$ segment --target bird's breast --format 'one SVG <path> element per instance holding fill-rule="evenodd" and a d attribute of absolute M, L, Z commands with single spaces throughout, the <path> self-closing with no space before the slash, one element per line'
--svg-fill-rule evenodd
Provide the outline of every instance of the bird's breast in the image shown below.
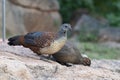
<path fill-rule="evenodd" d="M 55 39 L 52 43 L 51 41 L 51 45 L 47 47 L 41 49 L 40 47 L 40 53 L 45 54 L 53 54 L 59 51 L 64 45 L 67 39 L 66 37 L 61 37 L 63 38 L 60 38 L 56 40 Z"/>

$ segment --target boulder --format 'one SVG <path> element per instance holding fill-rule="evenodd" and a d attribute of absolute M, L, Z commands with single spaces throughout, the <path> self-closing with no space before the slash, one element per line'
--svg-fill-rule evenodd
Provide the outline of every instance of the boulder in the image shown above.
<path fill-rule="evenodd" d="M 73 27 L 75 26 L 77 21 L 81 18 L 81 16 L 86 14 L 86 15 L 90 14 L 88 10 L 89 9 L 83 8 L 79 8 L 81 9 L 78 9 L 72 13 L 72 15 L 70 20 L 72 20 L 70 22 Z"/>
<path fill-rule="evenodd" d="M 101 42 L 111 41 L 116 42 L 120 42 L 120 28 L 118 27 L 109 27 L 107 28 L 101 29 L 99 32 L 99 39 L 97 39 Z"/>
<path fill-rule="evenodd" d="M 61 23 L 61 19 L 60 15 L 58 11 L 59 9 L 59 5 L 57 0 L 33 0 L 35 1 L 31 0 L 6 0 L 6 23 L 7 33 L 10 34 L 24 34 L 28 32 L 39 31 L 56 31 L 60 25 Z M 0 1 L 0 5 L 2 5 L 2 1 Z M 2 15 L 0 18 L 0 22 L 1 20 Z M 1 29 L 1 24 L 0 27 Z M 1 15 L 1 11 L 0 13 Z"/>
<path fill-rule="evenodd" d="M 28 1 L 22 0 L 8 0 L 13 4 L 13 6 L 14 4 L 16 9 L 12 9 L 15 11 L 13 12 L 15 12 L 19 10 L 19 11 L 22 16 L 23 23 L 21 24 L 24 24 L 25 28 L 29 31 L 27 32 L 38 31 L 56 31 L 56 30 L 61 23 L 61 19 L 59 14 L 58 12 L 59 8 L 59 4 L 58 4 L 57 0 L 43 0 L 45 1 L 41 0 L 34 0 L 36 1 L 30 0 L 26 0 Z M 18 7 L 16 8 L 16 4 Z M 21 8 L 23 9 L 20 9 Z"/>
<path fill-rule="evenodd" d="M 35 1 L 31 0 L 8 0 L 11 2 L 15 4 L 16 5 L 18 5 L 25 8 L 25 7 L 28 8 L 32 8 L 44 11 L 50 10 L 48 11 L 57 11 L 59 9 L 59 5 L 57 1 L 58 0 L 49 0 L 51 1 L 47 0 L 42 1 L 44 0 L 33 0 Z"/>
<path fill-rule="evenodd" d="M 74 26 L 74 30 L 72 38 L 76 38 L 83 41 L 100 41 L 104 42 L 109 41 L 120 42 L 120 28 L 118 27 L 111 27 L 107 21 L 106 21 L 102 18 L 95 18 L 89 15 L 85 15 L 85 14 L 83 15 L 77 20 L 75 25 Z"/>
<path fill-rule="evenodd" d="M 70 67 L 68 67 L 61 65 L 56 62 L 48 60 L 48 61 L 39 60 L 39 56 L 34 54 L 33 52 L 26 48 L 24 48 L 21 46 L 9 46 L 5 43 L 1 42 L 0 45 L 0 80 L 112 80 L 119 80 L 120 78 L 120 60 L 92 60 L 91 66 L 90 67 L 81 65 L 74 65 Z"/>
<path fill-rule="evenodd" d="M 80 35 L 79 39 L 84 41 L 88 41 L 95 40 L 96 41 L 98 37 L 99 33 L 99 31 L 100 29 L 108 27 L 108 23 L 105 23 L 101 22 L 98 20 L 89 15 L 87 15 L 83 14 L 78 20 L 74 26 L 74 37 L 76 35 Z"/>
<path fill-rule="evenodd" d="M 17 12 L 17 14 L 14 13 L 11 8 L 12 6 L 13 5 L 9 3 L 8 0 L 6 0 L 6 31 L 7 35 L 12 34 L 23 34 L 27 32 L 24 26 L 22 25 L 24 24 L 17 24 L 22 21 L 18 20 L 20 19 L 21 15 L 18 15 L 21 13 Z M 0 9 L 0 23 L 1 21 L 0 28 L 0 33 L 2 30 L 2 7 Z M 3 0 L 0 0 L 0 6 L 2 6 L 2 1 Z M 17 18 L 14 18 L 15 17 Z M 0 37 L 1 37 L 1 36 L 0 35 Z"/>

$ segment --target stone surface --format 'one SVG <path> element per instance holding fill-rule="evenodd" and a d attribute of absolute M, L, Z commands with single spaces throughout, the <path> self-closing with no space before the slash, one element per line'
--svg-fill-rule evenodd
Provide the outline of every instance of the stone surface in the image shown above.
<path fill-rule="evenodd" d="M 78 20 L 77 22 L 76 20 L 76 24 L 73 26 L 75 26 L 74 30 L 85 30 L 90 32 L 96 30 L 98 30 L 102 28 L 108 27 L 110 25 L 106 22 L 107 23 L 104 23 L 89 15 L 87 15 L 83 14 Z"/>
<path fill-rule="evenodd" d="M 24 34 L 28 32 L 39 31 L 56 31 L 60 25 L 61 23 L 61 19 L 60 15 L 58 11 L 59 9 L 59 5 L 57 0 L 6 0 L 6 22 L 7 34 Z M 2 19 L 2 15 L 1 17 L 2 14 L 0 10 L 0 23 Z M 0 6 L 2 6 L 2 0 L 0 0 Z M 0 30 L 1 28 L 1 23 L 0 25 Z M 1 7 L 0 9 L 1 11 Z"/>
<path fill-rule="evenodd" d="M 0 80 L 119 80 L 120 78 L 120 60 L 92 60 L 92 63 L 90 67 L 85 66 L 81 65 L 74 65 L 70 67 L 63 66 L 53 61 L 47 61 L 39 60 L 39 56 L 36 55 L 28 49 L 21 47 L 23 46 L 18 46 L 14 47 L 12 46 L 8 46 L 6 43 L 0 42 Z"/>
<path fill-rule="evenodd" d="M 120 42 L 120 28 L 118 27 L 108 27 L 110 28 L 105 28 L 100 30 L 99 35 L 99 41 L 106 42 L 104 41 L 109 41 Z"/>
<path fill-rule="evenodd" d="M 89 14 L 89 13 L 88 9 L 84 8 L 79 8 L 81 9 L 78 9 L 72 13 L 72 14 L 70 21 L 71 20 L 70 22 L 73 27 L 75 26 L 77 21 L 81 18 L 82 15 L 87 14 L 85 15 Z"/>
<path fill-rule="evenodd" d="M 96 41 L 97 41 L 99 33 L 99 30 L 103 28 L 108 27 L 108 26 L 107 22 L 106 24 L 102 23 L 96 19 L 89 15 L 88 15 L 82 14 L 84 15 L 80 15 L 82 16 L 78 19 L 77 20 L 75 26 L 74 24 L 73 32 L 74 30 L 72 38 L 74 38 L 84 41 L 93 41 L 91 40 Z"/>
<path fill-rule="evenodd" d="M 18 26 L 18 22 L 22 22 L 19 20 L 21 17 L 21 16 L 19 12 L 17 11 L 15 14 L 12 9 L 14 9 L 11 7 L 15 5 L 13 5 L 8 2 L 8 0 L 6 0 L 6 29 L 7 35 L 10 34 L 23 34 L 27 32 L 24 26 L 22 25 L 24 24 L 19 24 Z M 2 23 L 2 7 L 0 7 L 1 11 L 0 9 L 0 23 L 1 21 L 0 27 L 0 31 L 1 33 Z M 2 6 L 2 0 L 0 0 L 0 6 Z M 17 13 L 17 14 L 16 15 L 16 13 Z M 1 36 L 0 35 L 0 37 L 1 37 Z"/>
<path fill-rule="evenodd" d="M 108 22 L 101 18 L 100 20 L 100 18 L 98 19 L 93 17 L 89 15 L 85 15 L 85 14 L 83 15 L 77 20 L 75 25 L 74 26 L 74 31 L 73 38 L 78 38 L 79 35 L 80 38 L 78 39 L 85 41 L 83 40 L 93 41 L 91 40 L 96 41 L 104 41 L 102 42 L 106 41 L 109 41 L 120 42 L 120 28 L 118 27 L 119 28 L 114 27 L 110 27 Z"/>
<path fill-rule="evenodd" d="M 8 0 L 11 2 L 17 5 L 22 5 L 24 7 L 32 8 L 36 8 L 44 11 L 45 10 L 58 10 L 59 9 L 59 5 L 57 1 L 58 0 L 43 0 L 45 1 L 41 0 Z"/>

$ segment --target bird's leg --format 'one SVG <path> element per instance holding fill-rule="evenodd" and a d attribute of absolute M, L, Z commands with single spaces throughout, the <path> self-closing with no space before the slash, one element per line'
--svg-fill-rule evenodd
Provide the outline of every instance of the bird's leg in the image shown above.
<path fill-rule="evenodd" d="M 52 55 L 42 55 L 41 57 L 45 58 L 49 60 L 53 59 L 52 58 Z"/>
<path fill-rule="evenodd" d="M 48 55 L 48 59 L 52 60 L 50 59 L 52 59 L 52 55 Z"/>
<path fill-rule="evenodd" d="M 51 60 L 52 60 L 52 55 L 47 55 L 49 56 L 44 56 L 46 59 Z"/>
<path fill-rule="evenodd" d="M 48 57 L 50 56 L 41 55 L 40 58 L 40 60 L 42 60 L 49 63 L 52 63 L 50 59 Z"/>
<path fill-rule="evenodd" d="M 56 61 L 62 65 L 64 65 L 68 67 L 70 67 L 74 65 L 75 64 L 69 63 L 63 63 L 58 61 Z"/>

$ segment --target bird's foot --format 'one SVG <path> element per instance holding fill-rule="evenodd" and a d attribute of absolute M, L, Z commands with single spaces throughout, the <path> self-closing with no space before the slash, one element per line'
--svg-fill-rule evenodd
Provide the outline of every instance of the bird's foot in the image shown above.
<path fill-rule="evenodd" d="M 74 65 L 75 64 L 69 63 L 65 63 L 57 62 L 60 63 L 62 65 L 64 65 L 68 67 L 70 67 Z"/>
<path fill-rule="evenodd" d="M 48 56 L 45 56 L 43 57 L 49 60 L 52 60 L 53 56 L 52 58 L 52 55 L 46 55 Z"/>
<path fill-rule="evenodd" d="M 63 65 L 67 65 L 65 66 L 70 67 L 74 65 L 71 63 L 66 63 Z"/>
<path fill-rule="evenodd" d="M 40 56 L 40 60 L 42 60 L 46 62 L 52 63 L 50 58 L 48 57 L 50 56 L 46 56 L 42 55 Z"/>

